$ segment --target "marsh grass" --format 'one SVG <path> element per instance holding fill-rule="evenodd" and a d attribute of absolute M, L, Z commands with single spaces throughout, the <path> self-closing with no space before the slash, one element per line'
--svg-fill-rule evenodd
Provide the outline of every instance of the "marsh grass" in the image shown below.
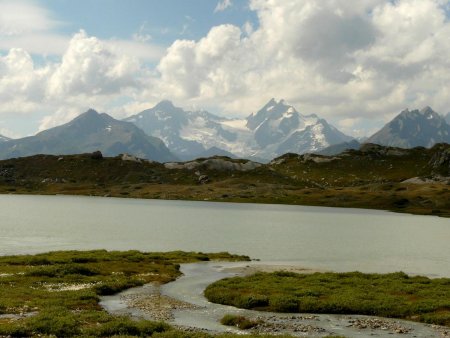
<path fill-rule="evenodd" d="M 63 251 L 44 254 L 0 257 L 0 314 L 22 314 L 31 312 L 35 315 L 17 320 L 0 320 L 0 336 L 25 337 L 47 335 L 61 337 L 106 337 L 120 335 L 143 337 L 173 329 L 165 323 L 146 321 L 134 321 L 128 318 L 111 316 L 99 306 L 99 296 L 116 293 L 125 289 L 151 282 L 166 283 L 180 276 L 179 263 L 213 260 L 248 260 L 248 257 L 220 253 L 210 254 L 191 252 L 146 253 L 137 251 L 111 252 L 104 250 L 94 251 Z"/>
<path fill-rule="evenodd" d="M 424 277 L 411 277 L 402 272 L 387 274 L 364 274 L 359 272 L 343 273 L 329 273 L 299 274 L 287 272 L 277 272 L 273 273 L 258 273 L 252 276 L 228 278 L 214 283 L 205 289 L 205 296 L 212 302 L 250 309 L 279 312 L 324 313 L 335 314 L 351 314 L 374 315 L 386 317 L 400 318 L 436 324 L 450 326 L 450 278 L 431 279 Z"/>
<path fill-rule="evenodd" d="M 244 316 L 232 315 L 233 314 L 228 314 L 221 318 L 221 324 L 228 326 L 234 326 L 238 328 L 243 330 L 247 330 L 256 327 L 260 322 L 248 318 Z"/>

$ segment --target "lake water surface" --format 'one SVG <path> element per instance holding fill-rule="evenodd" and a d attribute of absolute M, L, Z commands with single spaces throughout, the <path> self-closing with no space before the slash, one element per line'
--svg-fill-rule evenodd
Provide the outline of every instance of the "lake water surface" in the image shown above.
<path fill-rule="evenodd" d="M 85 197 L 0 195 L 0 255 L 44 252 L 52 250 L 89 249 L 164 251 L 178 250 L 211 252 L 224 251 L 247 255 L 266 262 L 283 263 L 336 271 L 388 272 L 401 270 L 408 273 L 450 277 L 450 219 L 427 216 L 418 216 L 370 210 L 272 205 L 149 200 Z"/>

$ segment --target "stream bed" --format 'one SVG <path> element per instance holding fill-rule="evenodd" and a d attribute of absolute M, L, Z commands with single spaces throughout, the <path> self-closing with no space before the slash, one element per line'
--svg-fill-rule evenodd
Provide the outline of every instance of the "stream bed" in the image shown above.
<path fill-rule="evenodd" d="M 227 332 L 246 333 L 235 328 L 228 327 L 220 324 L 220 319 L 226 314 L 241 315 L 262 322 L 250 332 L 274 334 L 285 333 L 301 337 L 323 337 L 329 335 L 338 335 L 350 337 L 450 337 L 450 329 L 437 326 L 401 320 L 367 316 L 349 315 L 283 314 L 248 310 L 211 303 L 203 296 L 203 292 L 207 285 L 223 278 L 251 273 L 258 269 L 268 271 L 267 267 L 274 271 L 288 268 L 279 262 L 274 263 L 258 262 L 204 262 L 181 265 L 182 276 L 175 281 L 161 286 L 150 284 L 127 290 L 116 295 L 102 297 L 100 304 L 110 313 L 152 320 L 163 320 L 177 327 L 190 331 Z M 291 271 L 315 272 L 312 270 L 304 270 L 299 267 L 291 267 Z"/>

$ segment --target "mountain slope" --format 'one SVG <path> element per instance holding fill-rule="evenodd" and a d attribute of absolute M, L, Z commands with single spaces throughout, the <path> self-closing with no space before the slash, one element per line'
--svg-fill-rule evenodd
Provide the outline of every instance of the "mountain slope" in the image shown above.
<path fill-rule="evenodd" d="M 141 130 L 132 124 L 116 120 L 107 114 L 100 114 L 93 110 L 89 110 L 68 123 L 39 133 L 37 135 L 2 143 L 0 143 L 0 158 L 20 157 L 37 154 L 73 154 L 91 152 L 99 149 L 105 156 L 113 156 L 123 153 L 129 153 L 136 156 L 158 161 L 173 161 L 175 158 L 170 152 L 161 140 L 147 135 Z"/>
<path fill-rule="evenodd" d="M 260 148 L 255 155 L 265 158 L 272 158 L 290 152 L 301 154 L 318 151 L 332 145 L 350 141 L 352 138 L 344 134 L 316 115 L 301 115 L 293 106 L 286 104 L 284 100 L 277 101 L 272 98 L 264 107 L 255 114 L 250 115 L 247 119 L 247 127 L 253 131 L 255 139 Z"/>
<path fill-rule="evenodd" d="M 11 140 L 11 139 L 2 135 L 0 135 L 0 143 L 3 142 L 5 142 Z"/>
<path fill-rule="evenodd" d="M 182 159 L 189 160 L 197 157 L 211 147 L 215 147 L 227 150 L 225 147 L 229 144 L 236 141 L 237 137 L 236 133 L 223 126 L 220 122 L 229 121 L 228 119 L 218 117 L 205 111 L 186 111 L 173 105 L 170 101 L 162 101 L 152 108 L 144 111 L 136 115 L 128 117 L 124 121 L 131 122 L 148 134 L 157 137 L 161 138 L 173 153 Z"/>
<path fill-rule="evenodd" d="M 450 111 L 445 117 L 445 119 L 448 125 L 449 123 L 450 125 Z"/>
<path fill-rule="evenodd" d="M 332 145 L 316 153 L 317 154 L 329 156 L 337 155 L 345 151 L 350 149 L 353 150 L 357 150 L 361 147 L 361 143 L 354 139 L 349 142 L 339 143 L 341 144 Z"/>
<path fill-rule="evenodd" d="M 287 152 L 304 153 L 322 149 L 332 144 L 345 142 L 352 139 L 315 115 L 304 116 L 297 112 L 294 107 L 288 105 L 282 100 L 277 102 L 273 98 L 260 110 L 256 114 L 252 114 L 246 119 L 229 119 L 217 116 L 204 111 L 186 111 L 176 107 L 170 101 L 163 101 L 152 108 L 130 117 L 124 120 L 133 123 L 150 135 L 162 138 L 172 152 L 182 159 L 187 160 L 193 159 L 201 155 L 209 148 L 217 148 L 244 158 L 252 158 L 271 159 Z"/>
<path fill-rule="evenodd" d="M 365 143 L 360 150 L 350 150 L 336 156 L 286 154 L 263 165 L 240 159 L 231 159 L 218 157 L 180 163 L 161 163 L 142 161 L 130 161 L 120 157 L 105 158 L 101 161 L 93 159 L 89 154 L 65 156 L 59 161 L 59 156 L 39 155 L 0 161 L 0 193 L 43 194 L 75 194 L 142 198 L 227 201 L 236 202 L 276 203 L 338 207 L 352 207 L 384 209 L 423 214 L 432 214 L 450 217 L 450 144 L 439 144 L 429 149 L 421 147 L 410 149 L 395 148 Z"/>
<path fill-rule="evenodd" d="M 211 147 L 198 155 L 199 158 L 207 158 L 217 156 L 227 157 L 231 158 L 236 159 L 236 156 L 233 154 L 229 152 L 219 148 L 215 147 Z"/>
<path fill-rule="evenodd" d="M 450 125 L 446 123 L 445 119 L 430 108 L 430 107 L 426 107 L 421 110 L 404 110 L 390 122 L 366 141 L 368 143 L 373 143 L 388 146 L 407 148 L 411 148 L 419 146 L 430 147 L 437 143 L 450 143 Z"/>

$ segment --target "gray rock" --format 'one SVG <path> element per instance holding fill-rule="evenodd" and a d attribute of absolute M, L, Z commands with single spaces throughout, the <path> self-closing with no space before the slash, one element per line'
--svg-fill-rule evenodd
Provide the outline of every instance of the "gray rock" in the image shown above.
<path fill-rule="evenodd" d="M 102 155 L 101 151 L 94 151 L 91 155 L 91 159 L 98 160 L 99 160 L 103 159 L 103 155 Z"/>
<path fill-rule="evenodd" d="M 209 182 L 209 177 L 206 175 L 200 175 L 198 178 L 198 182 L 201 184 L 205 184 Z"/>

